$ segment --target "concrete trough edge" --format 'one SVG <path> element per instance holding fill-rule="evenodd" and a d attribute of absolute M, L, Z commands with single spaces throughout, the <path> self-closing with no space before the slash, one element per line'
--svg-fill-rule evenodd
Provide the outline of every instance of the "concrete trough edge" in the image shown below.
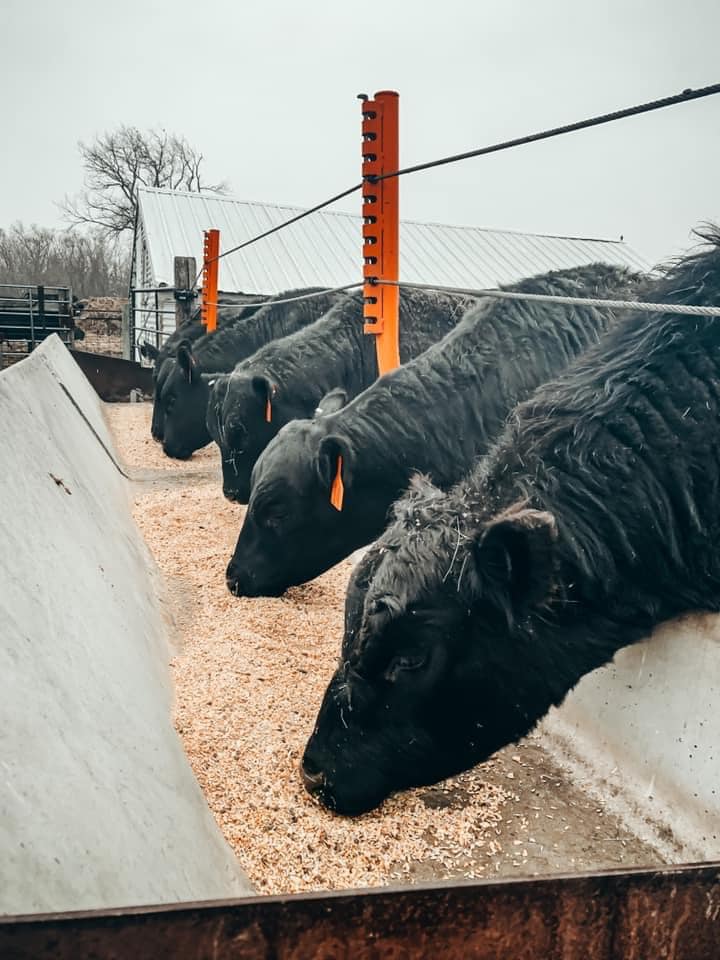
<path fill-rule="evenodd" d="M 559 708 L 552 710 L 539 729 L 541 743 L 578 783 L 619 816 L 629 829 L 671 862 L 707 861 L 720 859 L 720 741 L 718 737 L 717 709 L 720 702 L 720 615 L 695 614 L 662 624 L 647 640 L 619 652 L 612 663 L 584 677 Z"/>
<path fill-rule="evenodd" d="M 0 602 L 0 914 L 118 908 L 137 903 L 171 903 L 248 895 L 253 890 L 212 816 L 171 722 L 172 690 L 169 667 L 168 626 L 158 591 L 160 576 L 131 514 L 129 492 L 96 394 L 59 339 L 53 335 L 24 360 L 0 374 L 3 459 L 0 468 L 0 540 L 3 544 Z"/>

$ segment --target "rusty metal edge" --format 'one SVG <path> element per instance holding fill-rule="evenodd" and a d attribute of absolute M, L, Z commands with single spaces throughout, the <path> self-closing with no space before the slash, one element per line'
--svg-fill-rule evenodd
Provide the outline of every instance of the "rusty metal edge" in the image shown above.
<path fill-rule="evenodd" d="M 142 367 L 139 363 L 122 358 L 93 353 L 89 351 L 70 349 L 70 354 L 88 379 L 98 395 L 104 402 L 127 402 L 133 389 L 138 390 L 150 397 L 153 392 L 152 370 L 148 367 Z"/>
<path fill-rule="evenodd" d="M 622 867 L 599 871 L 580 871 L 572 873 L 556 873 L 539 876 L 519 876 L 501 879 L 473 880 L 452 880 L 415 884 L 393 884 L 381 887 L 351 888 L 339 890 L 321 890 L 296 894 L 256 895 L 248 897 L 179 902 L 166 904 L 133 905 L 107 909 L 12 915 L 0 914 L 0 924 L 89 919 L 87 918 L 133 916 L 240 907 L 254 905 L 289 904 L 300 902 L 344 900 L 350 898 L 369 898 L 411 894 L 421 891 L 428 893 L 459 889 L 470 890 L 489 890 L 501 888 L 543 886 L 584 881 L 635 879 L 692 875 L 707 871 L 720 875 L 720 860 L 674 865 L 640 867 L 628 870 Z"/>
<path fill-rule="evenodd" d="M 445 960 L 504 957 L 552 960 L 644 960 L 672 947 L 671 956 L 685 960 L 712 960 L 720 955 L 720 862 L 663 867 L 476 882 L 465 882 L 160 905 L 53 914 L 0 917 L 0 957 L 38 960 L 92 957 L 99 960 L 128 956 L 140 960 L 161 955 L 296 960 L 315 957 L 361 960 L 377 957 L 439 957 Z"/>

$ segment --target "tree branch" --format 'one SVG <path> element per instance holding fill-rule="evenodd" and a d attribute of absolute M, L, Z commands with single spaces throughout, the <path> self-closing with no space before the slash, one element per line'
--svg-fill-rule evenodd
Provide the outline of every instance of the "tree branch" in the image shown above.
<path fill-rule="evenodd" d="M 225 183 L 204 186 L 202 172 L 204 157 L 189 144 L 185 137 L 172 134 L 163 129 L 152 129 L 143 133 L 136 127 L 122 125 L 114 131 L 104 133 L 90 144 L 80 142 L 78 146 L 86 174 L 84 190 L 74 198 L 65 197 L 60 206 L 70 225 L 89 224 L 98 226 L 108 235 L 119 236 L 133 229 L 138 187 L 144 186 L 195 191 L 205 190 L 221 193 L 226 191 Z"/>

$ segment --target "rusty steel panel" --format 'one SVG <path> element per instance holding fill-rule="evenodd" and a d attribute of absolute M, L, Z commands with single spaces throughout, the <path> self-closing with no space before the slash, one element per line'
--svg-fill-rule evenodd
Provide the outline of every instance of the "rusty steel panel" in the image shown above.
<path fill-rule="evenodd" d="M 138 390 L 149 397 L 153 392 L 152 370 L 148 367 L 142 367 L 139 363 L 115 357 L 101 355 L 79 350 L 70 350 L 71 354 L 102 400 L 108 402 L 123 402 L 128 400 L 133 389 Z"/>
<path fill-rule="evenodd" d="M 160 957 L 236 960 L 496 960 L 710 960 L 720 957 L 720 863 L 694 866 L 475 884 L 461 884 L 348 893 L 258 898 L 237 901 L 23 918 L 0 918 L 0 957 L 4 960 L 155 960 Z"/>

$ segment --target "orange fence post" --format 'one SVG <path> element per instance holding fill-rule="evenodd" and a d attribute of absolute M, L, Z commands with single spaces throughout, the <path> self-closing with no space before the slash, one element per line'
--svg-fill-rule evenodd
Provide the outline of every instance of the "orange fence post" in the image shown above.
<path fill-rule="evenodd" d="M 218 282 L 219 264 L 218 256 L 219 252 L 219 238 L 220 232 L 217 228 L 204 231 L 202 300 L 201 311 L 201 321 L 208 332 L 216 330 L 217 325 Z"/>
<path fill-rule="evenodd" d="M 397 177 L 373 182 L 367 178 L 382 175 L 399 169 L 399 94 L 392 91 L 379 91 L 373 100 L 364 100 L 362 104 L 363 243 L 364 307 L 364 333 L 375 335 L 378 370 L 381 375 L 399 366 L 399 287 L 386 286 L 376 281 L 399 281 L 399 183 Z"/>

